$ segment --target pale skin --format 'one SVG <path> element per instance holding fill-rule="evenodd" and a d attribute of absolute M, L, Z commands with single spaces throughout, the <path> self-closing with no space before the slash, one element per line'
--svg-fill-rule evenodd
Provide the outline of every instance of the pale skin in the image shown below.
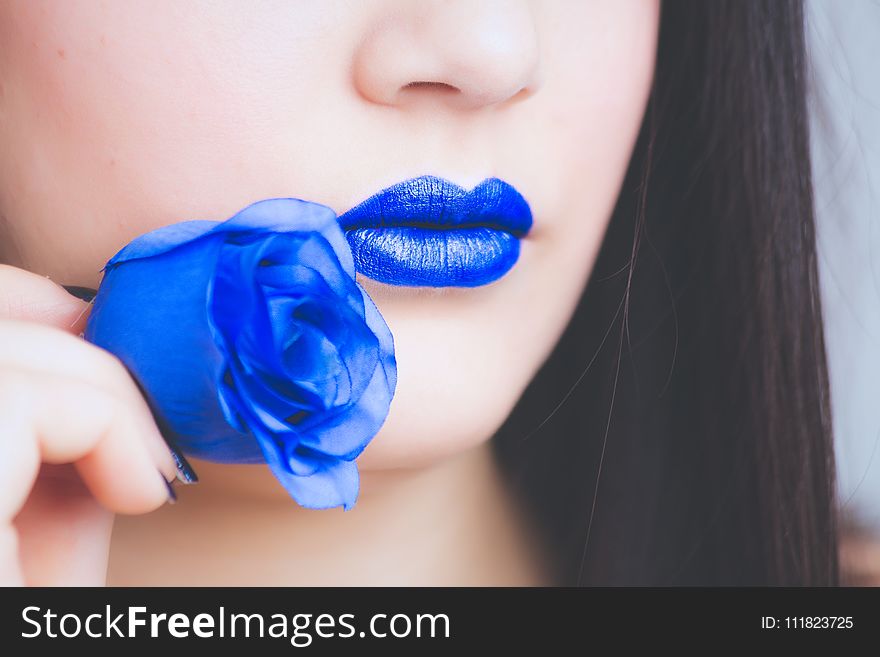
<path fill-rule="evenodd" d="M 653 74 L 659 0 L 526 0 L 226 2 L 11 1 L 0 4 L 0 287 L 0 582 L 7 584 L 540 584 L 549 581 L 545 556 L 491 458 L 489 441 L 558 340 L 590 275 L 641 124 Z M 59 284 L 98 287 L 103 263 L 133 237 L 165 224 L 196 218 L 222 220 L 257 199 L 292 195 L 323 203 L 340 213 L 386 185 L 423 174 L 441 175 L 466 187 L 494 175 L 515 185 L 531 204 L 535 222 L 514 270 L 485 288 L 425 290 L 389 287 L 359 277 L 393 331 L 400 378 L 387 422 L 358 461 L 362 475 L 360 496 L 354 510 L 309 511 L 296 506 L 265 467 L 193 462 L 201 483 L 177 489 L 179 503 L 168 506 L 164 477 L 173 478 L 174 464 L 137 390 L 115 358 L 79 338 L 89 305 L 67 294 Z"/>

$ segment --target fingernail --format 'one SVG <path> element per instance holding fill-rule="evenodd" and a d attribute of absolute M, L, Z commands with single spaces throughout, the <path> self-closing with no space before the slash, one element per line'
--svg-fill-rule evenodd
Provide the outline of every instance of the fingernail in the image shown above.
<path fill-rule="evenodd" d="M 196 473 L 190 464 L 184 456 L 167 438 L 166 442 L 173 457 L 177 468 L 177 479 L 182 483 L 188 485 L 198 483 L 199 479 Z"/>
<path fill-rule="evenodd" d="M 173 488 L 172 483 L 167 480 L 162 472 L 158 471 L 166 487 L 168 495 L 168 504 L 175 504 L 177 500 L 177 495 Z"/>
<path fill-rule="evenodd" d="M 91 301 L 95 298 L 97 291 L 91 288 L 76 286 L 63 286 L 70 294 L 87 302 Z"/>

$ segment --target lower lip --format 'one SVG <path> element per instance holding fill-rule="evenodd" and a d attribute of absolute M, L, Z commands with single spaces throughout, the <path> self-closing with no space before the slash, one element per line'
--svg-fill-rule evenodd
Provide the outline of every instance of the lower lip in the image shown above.
<path fill-rule="evenodd" d="M 346 236 L 351 247 L 357 271 L 367 277 L 389 285 L 440 287 L 454 286 L 465 287 L 481 286 L 500 278 L 512 268 L 519 257 L 520 239 L 507 231 L 482 226 L 436 229 L 413 226 L 386 227 L 377 228 L 357 228 L 347 231 Z"/>

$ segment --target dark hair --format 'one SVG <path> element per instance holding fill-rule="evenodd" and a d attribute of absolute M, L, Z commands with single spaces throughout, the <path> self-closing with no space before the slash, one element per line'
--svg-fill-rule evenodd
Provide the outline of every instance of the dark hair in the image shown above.
<path fill-rule="evenodd" d="M 497 456 L 549 544 L 562 584 L 633 585 L 833 585 L 838 581 L 835 485 L 827 374 L 818 287 L 806 105 L 804 22 L 801 3 L 792 0 L 712 1 L 663 0 L 655 81 L 639 139 L 590 282 L 563 338 L 495 438 Z"/>

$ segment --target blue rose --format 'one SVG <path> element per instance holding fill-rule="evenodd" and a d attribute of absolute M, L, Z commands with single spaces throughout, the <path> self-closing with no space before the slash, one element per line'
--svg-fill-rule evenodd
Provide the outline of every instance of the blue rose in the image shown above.
<path fill-rule="evenodd" d="M 131 370 L 174 441 L 184 452 L 208 460 L 230 463 L 267 463 L 291 496 L 308 508 L 351 507 L 357 498 L 359 478 L 355 459 L 385 421 L 397 380 L 392 335 L 375 305 L 354 278 L 355 270 L 350 248 L 332 210 L 318 204 L 283 198 L 255 202 L 225 222 L 191 221 L 165 227 L 136 238 L 108 262 L 85 332 L 85 338 L 115 354 Z"/>

